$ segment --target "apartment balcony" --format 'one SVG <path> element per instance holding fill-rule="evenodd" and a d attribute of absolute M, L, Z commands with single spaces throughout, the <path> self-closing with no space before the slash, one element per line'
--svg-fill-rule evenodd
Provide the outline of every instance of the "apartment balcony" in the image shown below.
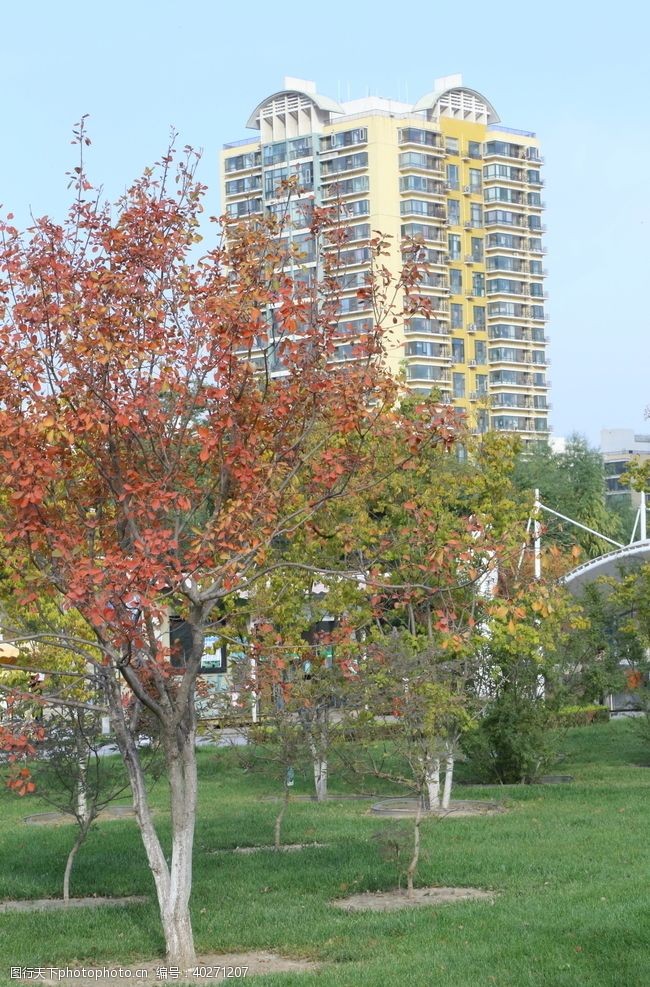
<path fill-rule="evenodd" d="M 484 226 L 489 229 L 497 227 L 501 227 L 507 230 L 516 229 L 528 229 L 527 217 L 523 214 L 514 214 L 510 216 L 490 217 L 486 215 L 484 218 Z M 509 212 L 509 210 L 502 210 L 505 212 Z M 543 228 L 539 228 L 540 232 Z"/>
<path fill-rule="evenodd" d="M 423 208 L 423 200 L 411 199 L 403 199 L 400 203 L 400 216 L 409 216 L 420 217 L 427 220 L 431 219 L 438 220 L 444 225 L 447 225 L 447 214 L 445 209 L 437 203 L 427 201 Z"/>
<path fill-rule="evenodd" d="M 410 365 L 414 362 L 422 363 L 425 365 L 437 366 L 442 364 L 446 367 L 450 366 L 452 362 L 452 353 L 450 346 L 443 346 L 439 344 L 424 344 L 430 346 L 438 345 L 437 352 L 419 352 L 408 348 L 423 344 L 411 342 L 406 342 L 405 349 L 405 359 Z"/>
<path fill-rule="evenodd" d="M 432 366 L 421 364 L 409 364 L 406 369 L 406 376 L 408 381 L 425 381 L 433 387 L 437 385 L 451 383 L 451 371 Z"/>
<path fill-rule="evenodd" d="M 528 184 L 526 170 L 518 168 L 510 167 L 510 174 L 504 174 L 487 177 L 483 175 L 483 187 L 486 188 L 497 186 L 503 183 L 514 185 Z"/>
<path fill-rule="evenodd" d="M 424 147 L 429 151 L 443 155 L 445 154 L 444 139 L 440 133 L 418 128 L 411 127 L 409 128 L 402 128 L 399 132 L 399 143 L 400 147 L 414 146 L 419 147 Z"/>
<path fill-rule="evenodd" d="M 494 394 L 491 400 L 491 406 L 494 410 L 501 409 L 528 410 L 533 410 L 533 404 L 531 399 L 525 395 L 518 395 L 516 399 L 504 395 Z"/>
<path fill-rule="evenodd" d="M 399 154 L 399 168 L 401 172 L 423 172 L 427 175 L 432 175 L 437 178 L 444 176 L 444 171 L 442 159 L 435 156 L 434 149 L 426 148 L 425 150 L 415 151 L 406 151 Z"/>
<path fill-rule="evenodd" d="M 404 327 L 405 335 L 445 336 L 446 337 L 450 335 L 450 328 L 439 318 L 411 317 L 406 323 Z"/>
<path fill-rule="evenodd" d="M 526 237 L 515 235 L 511 235 L 511 240 L 507 243 L 490 242 L 490 234 L 484 239 L 484 247 L 486 251 L 491 253 L 495 252 L 523 253 L 528 250 L 528 243 Z"/>

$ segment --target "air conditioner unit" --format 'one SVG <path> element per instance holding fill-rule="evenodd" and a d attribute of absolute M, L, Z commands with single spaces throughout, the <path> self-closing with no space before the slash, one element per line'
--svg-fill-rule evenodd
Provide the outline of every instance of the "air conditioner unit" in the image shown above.
<path fill-rule="evenodd" d="M 472 333 L 477 331 L 477 325 L 475 324 L 471 324 L 467 326 L 468 332 Z"/>
<path fill-rule="evenodd" d="M 472 190 L 471 188 L 472 187 L 468 185 L 463 187 L 463 193 L 466 194 L 470 194 Z"/>
<path fill-rule="evenodd" d="M 464 259 L 466 264 L 471 264 L 475 263 L 475 261 L 472 255 L 465 255 Z"/>
<path fill-rule="evenodd" d="M 477 365 L 477 361 L 475 360 L 470 360 L 469 359 L 468 364 L 470 367 L 476 367 Z"/>
<path fill-rule="evenodd" d="M 466 222 L 464 225 L 465 229 L 469 229 L 468 230 L 472 228 L 472 223 L 470 222 Z"/>

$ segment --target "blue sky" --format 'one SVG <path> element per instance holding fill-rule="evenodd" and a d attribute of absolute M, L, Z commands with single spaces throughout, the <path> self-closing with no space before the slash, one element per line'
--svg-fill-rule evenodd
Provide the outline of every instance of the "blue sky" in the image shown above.
<path fill-rule="evenodd" d="M 500 4 L 467 0 L 461 6 L 416 0 L 404 5 L 365 0 L 277 4 L 215 0 L 115 0 L 105 5 L 75 0 L 24 0 L 23 6 L 3 4 L 4 147 L 0 165 L 0 201 L 24 223 L 30 212 L 62 217 L 68 201 L 65 174 L 75 163 L 70 141 L 73 124 L 86 112 L 93 144 L 88 160 L 89 176 L 113 198 L 164 150 L 172 124 L 183 142 L 204 149 L 201 178 L 210 187 L 209 212 L 218 212 L 217 161 L 222 142 L 246 137 L 245 122 L 260 98 L 280 88 L 284 74 L 314 79 L 323 94 L 355 98 L 371 93 L 414 100 L 431 89 L 433 78 L 462 71 L 465 82 L 488 96 L 506 125 L 537 131 L 544 149 L 547 204 L 552 420 L 555 435 L 579 431 L 597 443 L 601 427 L 628 427 L 650 433 L 643 411 L 650 402 L 648 359 L 650 257 L 650 62 L 647 51 L 650 20 L 647 5 L 624 0 L 612 5 L 560 2 Z"/>

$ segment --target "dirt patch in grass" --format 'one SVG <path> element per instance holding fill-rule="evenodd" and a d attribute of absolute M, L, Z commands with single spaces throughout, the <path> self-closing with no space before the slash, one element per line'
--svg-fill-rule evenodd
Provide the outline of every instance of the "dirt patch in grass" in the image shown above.
<path fill-rule="evenodd" d="M 406 891 L 399 890 L 359 893 L 344 899 L 333 900 L 329 904 L 346 911 L 389 911 L 411 907 L 436 906 L 475 900 L 494 902 L 494 895 L 484 890 L 470 887 L 457 888 L 451 887 L 427 887 L 414 889 L 412 897 L 407 897 Z"/>
<path fill-rule="evenodd" d="M 75 824 L 76 820 L 72 815 L 53 811 L 30 815 L 24 818 L 24 822 L 29 825 L 48 825 Z M 131 818 L 135 818 L 135 811 L 133 806 L 111 806 L 101 811 L 97 817 L 98 821 L 106 821 L 116 819 Z"/>
<path fill-rule="evenodd" d="M 276 848 L 274 845 L 266 845 L 238 847 L 227 850 L 213 850 L 212 853 L 219 853 L 228 852 L 248 855 L 264 851 L 287 852 L 295 852 L 311 848 L 318 848 L 327 846 L 327 844 L 315 842 L 310 843 L 283 844 Z"/>
<path fill-rule="evenodd" d="M 149 901 L 148 896 L 135 896 L 113 897 L 96 896 L 77 898 L 71 898 L 67 904 L 61 899 L 36 899 L 9 901 L 0 902 L 0 913 L 11 912 L 29 912 L 43 910 L 63 910 L 73 908 L 109 906 L 117 906 L 121 907 L 133 904 L 143 904 Z"/>
<path fill-rule="evenodd" d="M 426 810 L 423 817 L 447 818 L 492 815 L 507 811 L 501 803 L 476 800 L 452 800 L 448 808 L 438 808 Z M 416 798 L 390 798 L 378 803 L 372 806 L 371 813 L 393 818 L 408 818 L 416 815 L 418 804 Z"/>
<path fill-rule="evenodd" d="M 91 966 L 80 967 L 76 964 L 71 968 L 61 967 L 43 968 L 44 977 L 39 976 L 39 983 L 61 987 L 97 987 L 98 982 L 105 987 L 147 987 L 169 981 L 180 984 L 208 984 L 225 980 L 231 983 L 249 975 L 310 972 L 318 971 L 320 965 L 311 961 L 290 959 L 271 953 L 261 951 L 241 954 L 211 954 L 198 957 L 196 965 L 186 972 L 170 966 L 162 959 L 143 961 L 139 960 L 124 962 L 111 961 L 99 967 Z M 34 983 L 33 978 L 27 978 L 16 983 Z"/>
<path fill-rule="evenodd" d="M 326 802 L 359 801 L 366 801 L 381 797 L 377 794 L 327 794 L 322 801 Z M 301 802 L 312 802 L 317 803 L 319 799 L 314 795 L 295 795 L 290 798 L 290 803 Z M 272 795 L 262 796 L 261 801 L 268 802 L 279 802 L 283 801 L 281 796 Z"/>

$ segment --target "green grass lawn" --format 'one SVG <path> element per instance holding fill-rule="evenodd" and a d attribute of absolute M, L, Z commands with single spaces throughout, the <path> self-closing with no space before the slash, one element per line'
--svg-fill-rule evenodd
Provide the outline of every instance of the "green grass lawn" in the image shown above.
<path fill-rule="evenodd" d="M 198 952 L 269 950 L 322 962 L 319 973 L 247 978 L 247 984 L 284 985 L 440 985 L 444 987 L 613 985 L 627 987 L 650 984 L 649 813 L 650 768 L 639 766 L 649 759 L 632 722 L 626 721 L 575 729 L 567 734 L 561 771 L 576 776 L 572 785 L 511 787 L 499 792 L 478 787 L 457 789 L 458 797 L 504 798 L 511 811 L 498 816 L 427 821 L 423 826 L 424 854 L 417 880 L 418 885 L 471 885 L 496 891 L 494 904 L 479 902 L 385 913 L 343 913 L 327 903 L 353 891 L 391 888 L 396 882 L 395 867 L 382 857 L 372 836 L 386 824 L 368 813 L 369 802 L 291 803 L 283 830 L 284 842 L 322 842 L 329 845 L 293 854 L 260 853 L 248 856 L 217 852 L 234 846 L 271 843 L 276 804 L 262 798 L 277 791 L 277 783 L 262 769 L 243 772 L 233 751 L 200 751 L 201 798 L 196 841 L 193 919 Z M 72 879 L 72 895 L 151 894 L 151 905 L 0 915 L 0 984 L 10 984 L 9 967 L 134 961 L 164 955 L 154 893 L 134 821 L 98 823 L 80 853 Z M 74 827 L 27 827 L 22 818 L 47 807 L 0 793 L 0 899 L 60 896 L 62 874 Z M 153 794 L 162 833 L 166 835 L 165 784 L 160 782 Z M 296 793 L 309 792 L 307 777 L 297 779 Z"/>

